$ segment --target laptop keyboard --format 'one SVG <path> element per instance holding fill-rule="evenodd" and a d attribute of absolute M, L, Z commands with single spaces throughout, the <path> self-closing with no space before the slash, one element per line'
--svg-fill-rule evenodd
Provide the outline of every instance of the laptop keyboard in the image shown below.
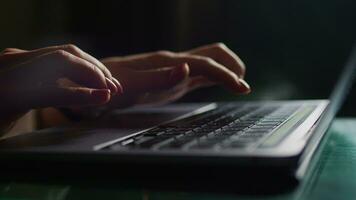
<path fill-rule="evenodd" d="M 285 106 L 274 105 L 242 106 L 224 105 L 210 111 L 180 120 L 159 126 L 132 137 L 111 145 L 106 148 L 112 150 L 135 149 L 169 150 L 186 149 L 190 150 L 225 149 L 246 148 L 252 145 L 256 145 L 260 141 L 271 133 L 291 116 L 300 107 L 291 105 Z"/>

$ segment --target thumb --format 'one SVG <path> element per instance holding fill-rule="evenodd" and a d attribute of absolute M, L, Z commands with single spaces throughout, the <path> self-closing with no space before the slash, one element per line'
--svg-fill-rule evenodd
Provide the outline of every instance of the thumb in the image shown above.
<path fill-rule="evenodd" d="M 35 107 L 45 107 L 49 106 L 58 107 L 65 106 L 63 107 L 74 106 L 82 106 L 99 105 L 107 103 L 110 99 L 110 90 L 106 89 L 98 89 L 75 87 L 49 87 L 41 89 L 37 94 L 28 97 L 33 98 L 29 100 Z"/>
<path fill-rule="evenodd" d="M 21 111 L 30 109 L 35 108 L 40 108 L 52 106 L 55 107 L 79 106 L 100 105 L 106 103 L 110 100 L 110 90 L 106 89 L 93 89 L 89 88 L 67 87 L 43 87 L 39 88 L 36 88 L 6 91 L 3 99 L 5 103 L 9 109 L 5 107 L 1 109 L 9 112 L 14 110 Z"/>
<path fill-rule="evenodd" d="M 169 89 L 170 88 L 176 85 L 188 77 L 189 73 L 189 66 L 185 63 L 178 66 L 168 67 L 156 69 L 148 70 L 143 70 L 139 71 L 127 68 L 122 68 L 118 69 L 118 78 L 122 84 L 125 93 L 134 93 L 149 92 Z"/>

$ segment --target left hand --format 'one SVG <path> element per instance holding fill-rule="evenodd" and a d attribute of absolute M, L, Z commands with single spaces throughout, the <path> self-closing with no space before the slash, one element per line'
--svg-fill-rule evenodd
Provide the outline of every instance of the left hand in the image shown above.
<path fill-rule="evenodd" d="M 0 134 L 8 132 L 20 117 L 30 110 L 35 108 L 58 107 L 71 107 L 96 106 L 107 103 L 112 95 L 121 93 L 121 85 L 116 79 L 112 77 L 110 72 L 104 65 L 94 58 L 74 45 L 66 45 L 54 46 L 31 50 L 26 50 L 11 48 L 6 49 L 0 52 Z"/>
<path fill-rule="evenodd" d="M 111 99 L 110 105 L 114 107 L 124 107 L 139 104 L 159 104 L 173 101 L 181 97 L 188 92 L 198 88 L 210 86 L 218 83 L 233 92 L 239 94 L 245 94 L 251 91 L 249 85 L 244 81 L 245 69 L 245 65 L 238 56 L 222 43 L 217 43 L 182 52 L 161 51 L 130 56 L 122 57 L 113 57 L 100 60 L 111 72 L 114 77 L 119 80 L 122 85 L 124 91 L 123 95 L 118 96 Z"/>

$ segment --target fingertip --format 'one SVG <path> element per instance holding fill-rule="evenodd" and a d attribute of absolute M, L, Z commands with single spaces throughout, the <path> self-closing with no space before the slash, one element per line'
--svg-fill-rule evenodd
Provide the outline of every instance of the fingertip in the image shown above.
<path fill-rule="evenodd" d="M 104 104 L 108 102 L 109 102 L 111 95 L 111 93 L 109 89 L 92 89 L 90 93 L 93 98 L 94 104 Z"/>
<path fill-rule="evenodd" d="M 240 78 L 239 80 L 238 78 L 239 86 L 239 92 L 243 94 L 247 94 L 251 92 L 251 88 L 248 83 L 244 80 Z"/>
<path fill-rule="evenodd" d="M 183 63 L 181 64 L 176 66 L 175 69 L 177 71 L 181 73 L 183 77 L 185 77 L 189 76 L 190 71 L 189 64 L 187 63 Z"/>
<path fill-rule="evenodd" d="M 174 85 L 183 80 L 189 76 L 189 67 L 187 63 L 185 63 L 179 66 L 175 67 L 174 67 L 169 76 L 169 84 Z"/>
<path fill-rule="evenodd" d="M 182 68 L 182 70 L 185 75 L 185 77 L 188 77 L 190 72 L 190 69 L 188 63 L 183 63 Z"/>
<path fill-rule="evenodd" d="M 112 94 L 116 94 L 118 92 L 118 88 L 117 87 L 113 81 L 106 77 L 105 80 L 106 78 L 106 83 L 108 88 Z"/>
<path fill-rule="evenodd" d="M 123 92 L 123 88 L 121 84 L 116 78 L 112 77 L 112 81 L 114 82 L 117 87 L 118 91 L 118 94 L 123 94 L 124 90 Z"/>

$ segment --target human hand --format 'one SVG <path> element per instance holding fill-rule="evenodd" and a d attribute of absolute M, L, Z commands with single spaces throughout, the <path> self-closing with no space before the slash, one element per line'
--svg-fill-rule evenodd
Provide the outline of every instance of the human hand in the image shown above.
<path fill-rule="evenodd" d="M 23 113 L 32 108 L 52 107 L 61 107 L 99 105 L 106 103 L 110 100 L 111 94 L 122 93 L 122 88 L 119 82 L 112 76 L 110 72 L 101 62 L 84 52 L 74 45 L 62 45 L 49 47 L 28 51 L 14 48 L 6 49 L 0 53 L 0 93 L 1 97 L 0 112 L 0 127 L 4 127 Z"/>
<path fill-rule="evenodd" d="M 250 87 L 243 79 L 245 72 L 245 66 L 238 56 L 222 43 L 218 43 L 197 48 L 183 52 L 177 52 L 161 51 L 123 57 L 114 57 L 103 59 L 102 62 L 120 82 L 123 86 L 124 92 L 120 97 L 114 97 L 110 103 L 111 106 L 120 107 L 138 104 L 158 104 L 165 103 L 176 100 L 188 92 L 197 88 L 210 86 L 218 83 L 233 92 L 239 94 L 250 93 Z"/>

